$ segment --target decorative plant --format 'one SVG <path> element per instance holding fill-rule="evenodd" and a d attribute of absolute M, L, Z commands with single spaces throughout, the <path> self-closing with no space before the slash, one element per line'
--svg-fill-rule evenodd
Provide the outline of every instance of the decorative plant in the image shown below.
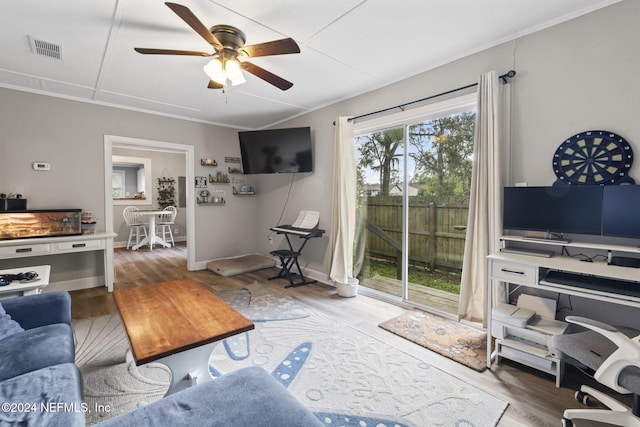
<path fill-rule="evenodd" d="M 158 193 L 157 198 L 157 202 L 162 210 L 168 206 L 175 206 L 175 186 L 174 188 L 175 180 L 172 178 L 163 177 L 157 179 L 158 183 L 158 187 L 157 189 Z"/>

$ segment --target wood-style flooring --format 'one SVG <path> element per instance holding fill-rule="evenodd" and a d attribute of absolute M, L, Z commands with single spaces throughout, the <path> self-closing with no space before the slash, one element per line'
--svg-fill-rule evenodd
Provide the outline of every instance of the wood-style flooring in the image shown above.
<path fill-rule="evenodd" d="M 333 316 L 344 323 L 386 342 L 426 362 L 495 396 L 508 401 L 509 405 L 499 424 L 500 427 L 515 426 L 560 426 L 564 408 L 578 408 L 583 407 L 573 397 L 575 390 L 584 382 L 603 390 L 607 389 L 569 367 L 561 388 L 556 388 L 554 378 L 518 364 L 505 360 L 490 370 L 479 373 L 377 327 L 379 323 L 403 313 L 405 309 L 379 300 L 360 295 L 354 298 L 342 298 L 337 296 L 334 287 L 323 283 L 318 283 L 296 288 L 284 289 L 285 280 L 266 280 L 278 272 L 276 268 L 230 277 L 221 277 L 207 270 L 189 272 L 186 267 L 186 246 L 180 245 L 170 248 L 155 248 L 152 252 L 146 248 L 136 251 L 116 248 L 114 259 L 116 271 L 114 289 L 122 289 L 182 278 L 192 278 L 215 292 L 259 281 L 273 290 L 290 296 L 318 311 Z M 94 288 L 72 292 L 72 318 L 77 319 L 117 312 L 112 295 L 103 288 Z M 601 424 L 581 423 L 576 422 L 575 426 L 592 426 Z"/>

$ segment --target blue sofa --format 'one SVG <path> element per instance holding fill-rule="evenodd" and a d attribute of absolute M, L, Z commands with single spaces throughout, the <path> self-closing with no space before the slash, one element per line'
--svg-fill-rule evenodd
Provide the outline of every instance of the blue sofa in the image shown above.
<path fill-rule="evenodd" d="M 0 425 L 76 426 L 81 427 L 85 425 L 83 409 L 81 375 L 75 363 L 75 347 L 70 314 L 71 300 L 69 294 L 65 292 L 50 293 L 0 300 L 0 416 Z"/>
<path fill-rule="evenodd" d="M 75 348 L 70 316 L 71 299 L 67 292 L 53 292 L 36 295 L 0 300 L 0 425 L 84 427 L 86 406 L 82 397 L 82 379 L 75 362 Z M 130 412 L 98 423 L 99 427 L 130 426 L 170 426 L 253 427 L 311 427 L 324 425 L 279 383 L 260 367 L 248 367 L 182 391 Z"/>

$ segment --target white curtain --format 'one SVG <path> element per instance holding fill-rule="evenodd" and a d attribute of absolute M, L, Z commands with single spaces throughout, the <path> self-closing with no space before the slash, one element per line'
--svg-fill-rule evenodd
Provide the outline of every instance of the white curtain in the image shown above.
<path fill-rule="evenodd" d="M 497 251 L 499 246 L 499 237 L 502 233 L 502 178 L 503 172 L 501 167 L 503 152 L 501 145 L 501 95 L 500 84 L 496 73 L 492 71 L 479 76 L 477 111 L 471 188 L 461 284 L 459 311 L 459 318 L 474 322 L 480 322 L 486 327 L 487 311 L 487 256 Z"/>
<path fill-rule="evenodd" d="M 348 117 L 340 117 L 336 120 L 335 129 L 333 191 L 333 205 L 331 227 L 332 258 L 329 278 L 339 283 L 348 283 L 347 279 L 353 276 L 353 251 L 356 221 L 356 167 L 353 123 L 348 121 Z"/>

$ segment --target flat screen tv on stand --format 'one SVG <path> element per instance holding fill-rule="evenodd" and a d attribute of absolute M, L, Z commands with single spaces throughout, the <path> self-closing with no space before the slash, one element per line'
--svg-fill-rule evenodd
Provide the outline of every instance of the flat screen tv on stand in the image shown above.
<path fill-rule="evenodd" d="M 243 173 L 248 174 L 296 173 L 313 171 L 313 162 L 311 136 L 310 127 L 301 127 L 299 128 L 290 128 L 254 131 L 242 131 L 238 133 L 242 160 Z"/>
<path fill-rule="evenodd" d="M 538 231 L 546 232 L 550 236 L 548 240 L 569 241 L 563 238 L 563 234 L 578 234 L 601 235 L 602 231 L 602 203 L 604 186 L 558 186 L 556 187 L 504 187 L 503 216 L 503 228 L 511 230 Z"/>

